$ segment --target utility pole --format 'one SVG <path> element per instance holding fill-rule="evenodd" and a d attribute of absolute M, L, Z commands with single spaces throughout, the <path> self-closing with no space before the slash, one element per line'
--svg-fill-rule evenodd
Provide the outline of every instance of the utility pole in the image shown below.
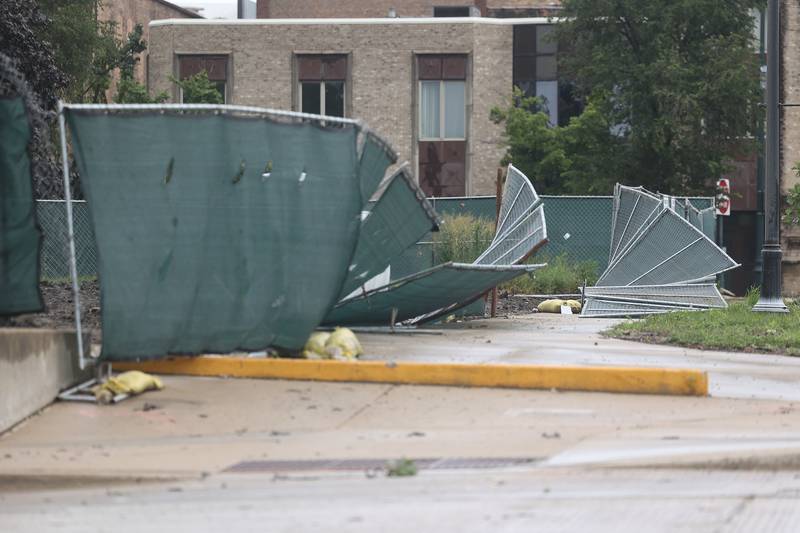
<path fill-rule="evenodd" d="M 760 300 L 753 308 L 753 312 L 789 312 L 781 296 L 782 289 L 780 231 L 779 203 L 780 193 L 780 173 L 779 164 L 780 130 L 779 74 L 780 62 L 780 0 L 768 0 L 767 53 L 767 124 L 766 147 L 766 171 L 764 193 L 765 228 L 764 243 L 762 250 L 763 268 Z"/>

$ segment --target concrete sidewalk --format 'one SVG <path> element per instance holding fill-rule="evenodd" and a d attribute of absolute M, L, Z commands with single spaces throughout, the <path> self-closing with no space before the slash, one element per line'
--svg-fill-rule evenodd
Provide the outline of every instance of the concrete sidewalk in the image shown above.
<path fill-rule="evenodd" d="M 49 475 L 117 477 L 196 477 L 220 472 L 243 461 L 268 460 L 512 457 L 534 459 L 538 465 L 693 463 L 735 458 L 765 458 L 800 453 L 800 418 L 797 404 L 780 401 L 666 397 L 534 391 L 298 382 L 237 379 L 166 377 L 164 391 L 147 393 L 114 406 L 59 402 L 0 438 L 0 477 Z"/>
<path fill-rule="evenodd" d="M 797 400 L 800 361 L 787 357 L 709 352 L 604 339 L 597 334 L 609 321 L 541 315 L 450 324 L 429 333 L 360 334 L 369 360 L 440 361 L 687 367 L 709 370 L 714 398 L 470 388 L 164 376 L 165 388 L 110 406 L 58 402 L 0 437 L 0 532 L 189 531 L 467 531 L 648 531 L 793 532 L 800 529 L 800 404 Z M 415 459 L 495 459 L 508 465 L 454 469 L 422 470 L 414 478 L 390 479 L 373 466 L 404 457 Z M 308 461 L 355 460 L 362 468 L 346 472 Z"/>

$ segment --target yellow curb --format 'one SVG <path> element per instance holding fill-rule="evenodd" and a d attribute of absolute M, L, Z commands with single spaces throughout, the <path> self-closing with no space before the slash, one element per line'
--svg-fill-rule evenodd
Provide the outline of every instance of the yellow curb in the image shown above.
<path fill-rule="evenodd" d="M 399 384 L 536 389 L 694 396 L 708 396 L 708 381 L 706 372 L 688 369 L 571 366 L 545 366 L 513 364 L 412 363 L 406 362 L 306 360 L 288 359 L 261 359 L 234 357 L 203 356 L 199 357 L 179 357 L 143 362 L 113 362 L 114 370 L 137 370 L 158 374 L 177 374 L 199 376 L 227 376 L 231 377 L 321 381 L 387 383 Z"/>

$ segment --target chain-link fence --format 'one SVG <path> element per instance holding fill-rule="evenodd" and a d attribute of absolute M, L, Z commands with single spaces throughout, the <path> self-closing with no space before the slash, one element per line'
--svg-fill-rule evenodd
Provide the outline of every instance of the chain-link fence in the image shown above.
<path fill-rule="evenodd" d="M 64 200 L 37 200 L 37 218 L 43 234 L 41 254 L 41 279 L 45 281 L 63 281 L 69 279 L 70 274 L 69 263 L 69 250 L 67 237 L 66 208 Z M 97 276 L 97 255 L 94 236 L 89 216 L 88 206 L 85 201 L 76 200 L 72 203 L 77 268 L 78 276 L 84 278 Z"/>
<path fill-rule="evenodd" d="M 542 196 L 545 212 L 549 242 L 535 256 L 536 261 L 563 256 L 573 263 L 593 262 L 597 264 L 598 273 L 603 271 L 607 265 L 611 236 L 611 221 L 613 206 L 613 196 Z M 38 200 L 37 205 L 38 220 L 44 235 L 41 258 L 41 275 L 44 280 L 62 280 L 69 277 L 68 248 L 66 236 L 65 206 L 62 200 Z M 75 200 L 73 206 L 75 239 L 78 274 L 83 277 L 97 276 L 97 255 L 86 201 Z M 429 234 L 392 263 L 391 278 L 396 279 L 433 266 L 438 263 L 434 236 Z M 429 199 L 437 212 L 443 216 L 467 214 L 495 222 L 495 196 L 480 197 L 448 198 Z M 714 200 L 706 198 L 690 198 L 691 203 L 700 210 L 712 206 Z"/>

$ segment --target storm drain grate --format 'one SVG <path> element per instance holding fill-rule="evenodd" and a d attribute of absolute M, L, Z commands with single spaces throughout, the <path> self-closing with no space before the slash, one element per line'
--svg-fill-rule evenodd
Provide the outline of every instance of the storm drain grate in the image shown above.
<path fill-rule="evenodd" d="M 309 471 L 354 471 L 383 469 L 393 462 L 387 459 L 344 459 L 342 460 L 270 460 L 244 461 L 233 465 L 224 470 L 225 472 L 242 473 L 286 472 Z M 424 458 L 412 460 L 419 470 L 477 469 L 507 468 L 532 465 L 539 460 L 534 458 Z"/>

